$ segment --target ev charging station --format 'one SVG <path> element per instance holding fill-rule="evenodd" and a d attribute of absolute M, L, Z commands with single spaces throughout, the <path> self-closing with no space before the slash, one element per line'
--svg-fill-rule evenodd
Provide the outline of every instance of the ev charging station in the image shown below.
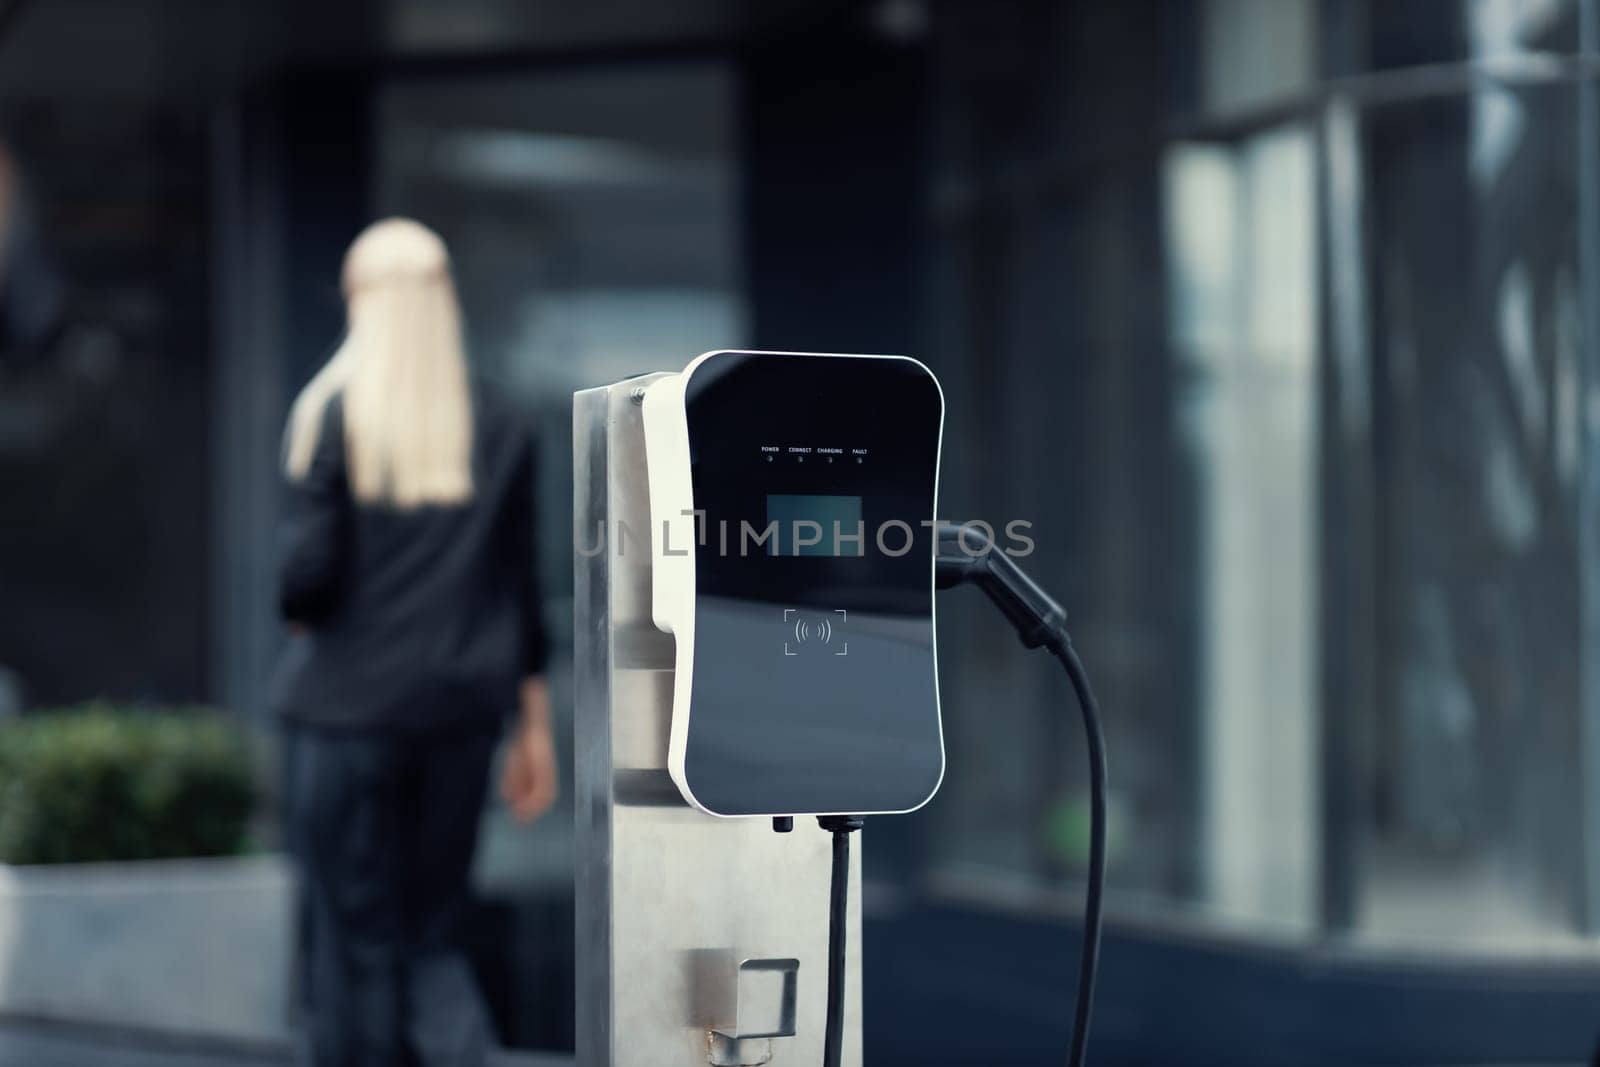
<path fill-rule="evenodd" d="M 646 389 L 642 404 L 650 499 L 654 622 L 675 638 L 674 691 L 668 769 L 686 801 L 711 815 L 777 817 L 905 813 L 931 800 L 945 771 L 936 675 L 931 536 L 943 415 L 943 394 L 926 366 L 904 357 L 712 352 Z"/>
<path fill-rule="evenodd" d="M 1097 948 L 1104 841 L 1104 761 L 1093 697 L 1065 631 L 1065 613 L 976 529 L 935 524 L 944 397 L 930 370 L 906 357 L 716 351 L 695 358 L 682 372 L 646 375 L 574 394 L 577 1049 L 579 1067 L 861 1066 L 860 857 L 847 844 L 866 816 L 912 813 L 934 796 L 945 770 L 937 678 L 934 589 L 970 581 L 987 592 L 1031 647 L 1046 647 L 1066 665 L 1089 728 L 1095 819 L 1073 1063 L 1082 1063 Z"/>

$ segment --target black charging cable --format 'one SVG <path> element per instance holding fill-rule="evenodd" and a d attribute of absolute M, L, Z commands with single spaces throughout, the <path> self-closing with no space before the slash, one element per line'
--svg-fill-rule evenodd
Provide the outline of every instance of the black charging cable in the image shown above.
<path fill-rule="evenodd" d="M 839 1067 L 841 1062 L 845 995 L 847 908 L 849 893 L 850 835 L 863 827 L 864 818 L 856 815 L 818 816 L 819 826 L 832 834 L 832 864 L 831 868 L 826 1010 L 824 1036 L 824 1067 Z"/>
<path fill-rule="evenodd" d="M 936 586 L 942 590 L 969 583 L 981 589 L 1013 624 L 1026 648 L 1046 648 L 1065 667 L 1083 717 L 1090 762 L 1091 810 L 1090 854 L 1076 1007 L 1068 1067 L 1084 1066 L 1098 967 L 1105 867 L 1106 809 L 1106 756 L 1098 705 L 1084 667 L 1071 643 L 1065 610 L 994 545 L 991 533 L 981 525 L 940 523 L 937 528 Z M 858 815 L 818 816 L 819 826 L 832 835 L 827 988 L 823 1067 L 837 1067 L 841 1064 L 845 991 L 845 951 L 851 834 L 863 828 L 864 818 Z M 792 829 L 792 818 L 774 819 L 774 829 L 785 833 Z"/>
<path fill-rule="evenodd" d="M 1069 1067 L 1084 1065 L 1098 965 L 1105 866 L 1106 810 L 1106 755 L 1098 705 L 1083 665 L 1071 643 L 1065 610 L 994 544 L 992 532 L 984 525 L 939 523 L 936 530 L 936 586 L 941 589 L 972 583 L 983 591 L 1013 624 L 1026 648 L 1046 648 L 1065 668 L 1079 705 L 1086 736 L 1090 768 L 1091 806 L 1090 853 L 1075 1018 L 1068 1061 Z"/>

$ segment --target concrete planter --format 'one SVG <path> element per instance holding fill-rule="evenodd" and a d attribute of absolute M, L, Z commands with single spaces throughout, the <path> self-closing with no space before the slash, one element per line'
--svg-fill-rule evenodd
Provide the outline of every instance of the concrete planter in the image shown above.
<path fill-rule="evenodd" d="M 287 1038 L 293 920 L 293 881 L 287 862 L 279 856 L 0 868 L 0 1014 L 133 1027 L 229 1039 L 281 1041 Z"/>

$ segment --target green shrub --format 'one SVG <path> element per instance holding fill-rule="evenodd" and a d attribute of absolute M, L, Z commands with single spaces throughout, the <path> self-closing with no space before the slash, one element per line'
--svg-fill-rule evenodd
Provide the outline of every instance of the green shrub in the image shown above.
<path fill-rule="evenodd" d="M 248 740 L 237 722 L 215 712 L 121 709 L 98 704 L 72 709 L 35 713 L 0 722 L 0 862 L 17 864 L 62 863 L 228 855 L 241 851 L 256 797 Z"/>

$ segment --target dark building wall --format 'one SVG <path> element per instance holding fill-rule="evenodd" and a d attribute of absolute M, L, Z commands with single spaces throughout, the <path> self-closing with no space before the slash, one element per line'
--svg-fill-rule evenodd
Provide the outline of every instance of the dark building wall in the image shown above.
<path fill-rule="evenodd" d="M 9 265 L 26 274 L 49 273 L 52 307 L 31 338 L 10 337 L 0 351 L 0 644 L 0 663 L 17 673 L 32 704 L 49 704 L 98 697 L 191 701 L 205 695 L 208 670 L 209 330 L 207 135 L 203 119 L 192 110 L 146 100 L 93 102 L 16 96 L 0 100 L 0 140 L 14 153 L 30 207 L 37 256 Z M 36 286 L 37 279 L 18 275 L 10 283 Z"/>
<path fill-rule="evenodd" d="M 825 28 L 790 34 L 746 51 L 741 59 L 747 282 L 754 347 L 784 350 L 918 354 L 922 304 L 920 289 L 927 183 L 927 54 L 922 42 L 897 43 L 855 28 Z"/>

